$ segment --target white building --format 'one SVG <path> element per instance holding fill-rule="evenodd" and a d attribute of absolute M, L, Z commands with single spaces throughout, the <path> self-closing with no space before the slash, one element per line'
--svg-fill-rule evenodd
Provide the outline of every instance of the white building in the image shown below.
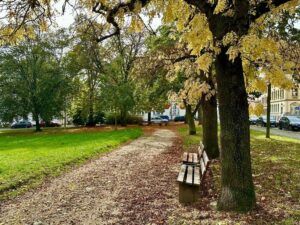
<path fill-rule="evenodd" d="M 272 88 L 271 95 L 271 115 L 276 117 L 277 119 L 282 116 L 285 115 L 299 115 L 300 117 L 300 89 L 297 85 L 296 87 L 290 90 L 286 90 L 278 88 Z M 260 98 L 260 100 L 264 107 L 265 113 L 266 115 L 267 107 L 267 94 L 263 94 Z"/>
<path fill-rule="evenodd" d="M 168 108 L 164 109 L 164 111 L 162 112 L 152 111 L 151 114 L 151 118 L 158 116 L 165 115 L 165 116 L 169 116 L 170 120 L 172 120 L 177 116 L 185 116 L 185 109 L 181 109 L 179 105 L 180 104 L 175 103 L 171 103 Z M 148 113 L 146 111 L 143 115 L 143 120 L 147 121 L 148 117 Z"/>

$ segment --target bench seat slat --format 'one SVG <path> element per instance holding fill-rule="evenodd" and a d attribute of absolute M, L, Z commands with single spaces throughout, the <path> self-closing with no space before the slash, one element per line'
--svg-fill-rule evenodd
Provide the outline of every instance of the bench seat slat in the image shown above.
<path fill-rule="evenodd" d="M 188 166 L 187 168 L 187 172 L 186 183 L 192 185 L 193 185 L 193 167 L 192 166 Z"/>
<path fill-rule="evenodd" d="M 184 182 L 184 180 L 186 172 L 186 167 L 188 167 L 184 164 L 182 165 L 181 166 L 180 170 L 177 180 L 179 182 Z"/>
<path fill-rule="evenodd" d="M 200 184 L 200 167 L 196 166 L 198 167 L 194 167 L 194 185 L 195 185 L 199 186 Z"/>

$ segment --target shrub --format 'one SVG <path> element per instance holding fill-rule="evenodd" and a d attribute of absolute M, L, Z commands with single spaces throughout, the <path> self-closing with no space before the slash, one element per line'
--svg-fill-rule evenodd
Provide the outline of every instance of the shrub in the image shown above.
<path fill-rule="evenodd" d="M 141 116 L 133 115 L 128 115 L 127 118 L 127 124 L 130 125 L 142 124 L 143 120 Z M 113 114 L 108 114 L 106 118 L 106 124 L 110 125 L 114 125 L 115 123 L 115 115 Z M 117 115 L 117 124 L 120 124 L 121 123 L 121 119 L 120 115 Z"/>
<path fill-rule="evenodd" d="M 73 124 L 77 126 L 80 125 L 85 125 L 86 121 L 86 117 L 85 119 L 84 116 L 82 114 L 82 110 L 77 110 L 73 116 Z"/>

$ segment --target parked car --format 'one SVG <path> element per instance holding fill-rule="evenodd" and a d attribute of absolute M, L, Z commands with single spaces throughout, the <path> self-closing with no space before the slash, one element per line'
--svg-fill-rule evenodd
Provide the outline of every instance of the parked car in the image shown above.
<path fill-rule="evenodd" d="M 25 120 L 17 122 L 16 122 L 11 125 L 11 128 L 28 128 L 32 127 L 32 124 L 28 121 L 23 121 Z"/>
<path fill-rule="evenodd" d="M 160 118 L 165 119 L 168 121 L 171 120 L 168 118 L 170 117 L 166 115 L 162 115 L 161 117 L 160 115 Z"/>
<path fill-rule="evenodd" d="M 262 116 L 258 118 L 256 122 L 256 125 L 266 127 L 267 123 L 267 116 Z M 272 126 L 276 127 L 276 118 L 274 116 L 270 116 L 270 126 Z"/>
<path fill-rule="evenodd" d="M 176 116 L 174 119 L 175 122 L 184 122 L 185 120 L 185 116 Z"/>
<path fill-rule="evenodd" d="M 296 130 L 300 130 L 300 118 L 295 116 L 286 116 L 282 117 L 279 121 L 279 124 L 278 125 L 279 129 L 283 129 Z"/>
<path fill-rule="evenodd" d="M 164 119 L 160 117 L 155 117 L 151 119 L 151 123 L 156 124 L 163 125 L 161 124 L 167 125 L 168 124 L 168 120 Z"/>
<path fill-rule="evenodd" d="M 59 121 L 57 120 L 53 120 L 48 123 L 46 123 L 46 122 L 42 120 L 40 123 L 40 126 L 43 127 L 60 127 L 61 125 Z"/>
<path fill-rule="evenodd" d="M 251 116 L 250 115 L 249 120 L 250 125 L 256 125 L 258 118 L 257 116 Z"/>

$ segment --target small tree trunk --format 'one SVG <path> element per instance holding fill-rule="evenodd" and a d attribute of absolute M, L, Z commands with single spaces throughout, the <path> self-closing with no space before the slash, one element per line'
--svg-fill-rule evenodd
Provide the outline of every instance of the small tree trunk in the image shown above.
<path fill-rule="evenodd" d="M 123 109 L 122 107 L 120 114 L 121 126 L 125 126 L 123 127 L 127 126 L 127 110 L 125 106 Z"/>
<path fill-rule="evenodd" d="M 219 157 L 218 137 L 218 133 L 217 112 L 217 103 L 216 96 L 214 95 L 208 100 L 203 99 L 202 103 L 203 107 L 202 106 L 203 112 L 203 143 L 205 147 L 205 149 L 210 159 L 214 159 Z"/>
<path fill-rule="evenodd" d="M 39 115 L 35 113 L 34 115 L 34 119 L 36 122 L 36 132 L 40 132 L 41 130 L 41 128 L 39 120 Z"/>
<path fill-rule="evenodd" d="M 67 113 L 65 109 L 64 116 L 64 128 L 68 127 L 67 126 Z"/>
<path fill-rule="evenodd" d="M 186 119 L 188 124 L 189 130 L 189 135 L 194 135 L 196 134 L 196 130 L 195 121 L 192 113 L 192 109 L 191 105 L 188 105 L 187 103 L 186 108 Z"/>
<path fill-rule="evenodd" d="M 117 130 L 117 113 L 115 111 L 114 120 L 115 120 L 114 129 Z"/>
<path fill-rule="evenodd" d="M 94 109 L 92 101 L 91 102 L 89 108 L 89 112 L 87 126 L 93 127 L 94 125 L 95 127 L 94 116 Z"/>
<path fill-rule="evenodd" d="M 201 125 L 203 122 L 203 114 L 202 105 L 200 105 L 198 109 L 198 125 Z"/>
<path fill-rule="evenodd" d="M 270 138 L 270 117 L 271 101 L 271 83 L 269 83 L 267 87 L 267 116 L 266 131 L 266 138 Z"/>
<path fill-rule="evenodd" d="M 148 125 L 151 125 L 151 112 L 152 111 L 148 112 Z"/>
<path fill-rule="evenodd" d="M 216 58 L 216 72 L 218 92 L 218 97 L 220 117 L 221 129 L 221 184 L 222 189 L 218 204 L 218 209 L 229 211 L 247 211 L 252 209 L 255 205 L 255 195 L 254 186 L 252 178 L 251 160 L 250 153 L 250 136 L 249 119 L 247 95 L 245 85 L 241 57 L 239 56 L 235 58 L 234 62 L 230 61 L 226 53 L 228 49 L 223 47 L 220 54 Z"/>

